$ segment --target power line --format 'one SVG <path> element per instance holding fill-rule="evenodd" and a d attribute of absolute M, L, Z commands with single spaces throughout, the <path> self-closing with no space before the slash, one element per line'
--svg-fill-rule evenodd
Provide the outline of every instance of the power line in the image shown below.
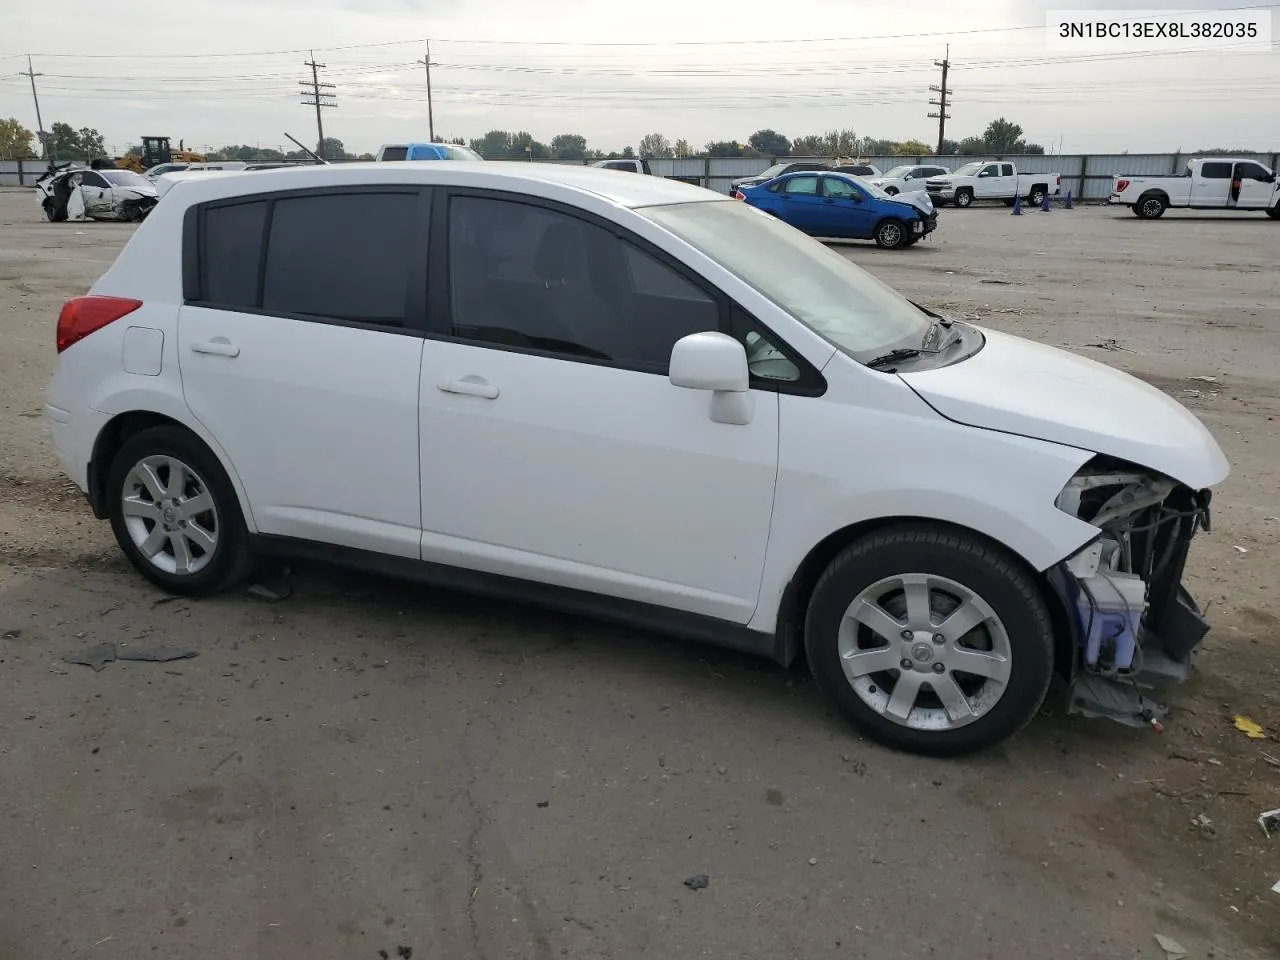
<path fill-rule="evenodd" d="M 325 64 L 315 62 L 314 53 L 311 53 L 311 59 L 303 64 L 311 68 L 312 77 L 310 83 L 311 90 L 310 99 L 305 99 L 301 101 L 303 105 L 315 106 L 318 137 L 317 153 L 321 160 L 325 159 L 325 141 L 322 118 L 322 107 L 336 107 L 336 103 L 332 99 L 336 95 L 329 93 L 323 92 L 323 88 L 334 89 L 335 85 L 331 83 L 321 83 L 318 78 L 318 70 L 325 68 Z M 298 81 L 301 86 L 308 87 L 308 81 Z"/>

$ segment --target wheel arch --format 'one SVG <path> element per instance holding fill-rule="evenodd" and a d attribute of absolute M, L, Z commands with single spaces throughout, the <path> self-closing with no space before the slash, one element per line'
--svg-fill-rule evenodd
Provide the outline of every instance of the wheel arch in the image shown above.
<path fill-rule="evenodd" d="M 784 667 L 792 664 L 804 650 L 803 626 L 807 609 L 815 587 L 832 560 L 845 548 L 870 534 L 895 527 L 926 526 L 971 538 L 1003 552 L 1036 583 L 1041 597 L 1049 611 L 1054 637 L 1054 671 L 1068 679 L 1075 669 L 1078 634 L 1056 578 L 1063 576 L 1057 565 L 1045 571 L 1039 570 L 1017 550 L 986 533 L 959 523 L 922 516 L 901 515 L 875 518 L 850 524 L 832 532 L 811 548 L 798 565 L 783 591 L 776 621 L 777 658 Z"/>
<path fill-rule="evenodd" d="M 1170 199 L 1168 193 L 1162 188 L 1155 187 L 1144 190 L 1138 197 L 1136 204 L 1140 204 L 1145 199 L 1152 196 L 1159 197 L 1166 205 L 1170 205 Z"/>
<path fill-rule="evenodd" d="M 116 454 L 128 439 L 144 430 L 160 426 L 170 426 L 182 430 L 206 448 L 222 467 L 230 480 L 239 502 L 246 527 L 251 534 L 256 532 L 250 504 L 240 479 L 226 454 L 211 437 L 168 414 L 149 409 L 134 409 L 114 415 L 100 430 L 94 442 L 86 476 L 89 502 L 96 518 L 105 520 L 108 516 L 105 486 L 110 465 Z"/>

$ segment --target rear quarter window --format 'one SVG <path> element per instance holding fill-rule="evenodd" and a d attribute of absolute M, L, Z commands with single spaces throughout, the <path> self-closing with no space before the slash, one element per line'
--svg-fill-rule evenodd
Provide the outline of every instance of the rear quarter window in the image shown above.
<path fill-rule="evenodd" d="M 204 211 L 201 300 L 213 304 L 232 307 L 255 307 L 258 299 L 258 284 L 267 202 L 251 202 L 241 204 L 213 207 Z"/>

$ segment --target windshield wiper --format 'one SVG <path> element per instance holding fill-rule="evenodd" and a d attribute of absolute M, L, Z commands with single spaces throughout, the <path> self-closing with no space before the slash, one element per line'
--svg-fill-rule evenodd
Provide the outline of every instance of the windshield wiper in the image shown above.
<path fill-rule="evenodd" d="M 925 351 L 915 348 L 897 348 L 867 362 L 865 366 L 875 369 L 888 364 L 920 356 Z"/>

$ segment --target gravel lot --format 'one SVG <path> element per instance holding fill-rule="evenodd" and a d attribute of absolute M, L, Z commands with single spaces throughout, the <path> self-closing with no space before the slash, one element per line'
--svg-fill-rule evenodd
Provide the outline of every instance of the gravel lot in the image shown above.
<path fill-rule="evenodd" d="M 39 416 L 61 301 L 88 288 L 131 235 L 128 225 L 43 223 L 30 193 L 0 190 L 0 730 L 0 960 L 58 957 L 344 958 L 481 958 L 778 957 L 1163 958 L 1153 935 L 1173 936 L 1197 958 L 1275 958 L 1280 943 L 1280 838 L 1265 840 L 1255 818 L 1280 800 L 1280 671 L 1275 569 L 1280 565 L 1280 429 L 1280 224 L 1253 215 L 1225 218 L 1173 213 L 1154 223 L 1096 206 L 1011 217 L 1004 207 L 943 210 L 935 237 L 906 252 L 847 244 L 846 254 L 918 301 L 975 315 L 988 325 L 1100 358 L 1160 386 L 1196 411 L 1220 439 L 1234 468 L 1190 564 L 1191 587 L 1214 623 L 1195 681 L 1178 691 L 1163 735 L 1061 716 L 1056 704 L 1003 751 L 959 761 L 927 761 L 872 747 L 826 710 L 805 673 L 663 638 L 317 567 L 291 571 L 292 596 L 275 604 L 237 593 L 202 602 L 166 602 L 119 559 L 109 533 L 59 474 Z M 61 657 L 98 642 L 188 645 L 199 657 L 171 663 L 114 662 L 98 673 Z M 1231 724 L 1237 712 L 1267 724 L 1271 740 L 1249 740 Z M 682 881 L 706 873 L 710 886 L 692 891 Z"/>

